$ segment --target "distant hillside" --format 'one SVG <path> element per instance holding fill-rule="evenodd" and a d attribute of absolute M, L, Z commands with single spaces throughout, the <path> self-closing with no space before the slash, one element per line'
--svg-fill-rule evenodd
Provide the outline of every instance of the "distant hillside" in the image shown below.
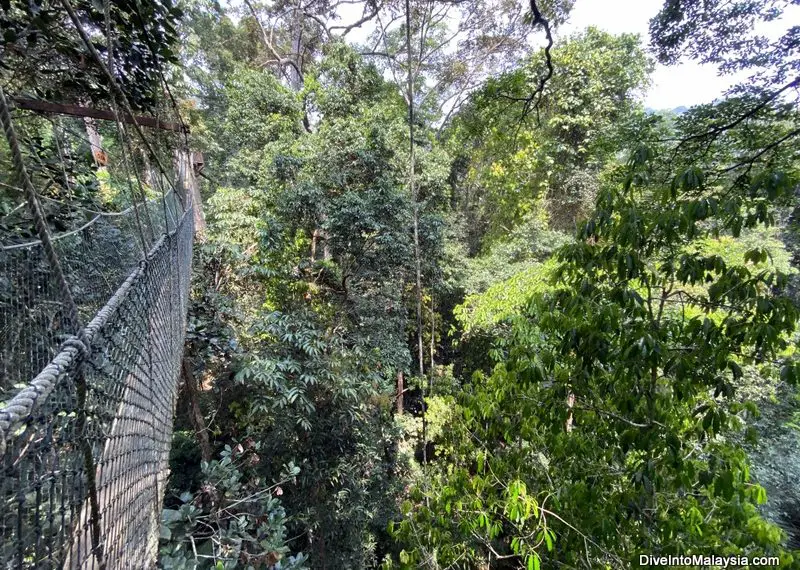
<path fill-rule="evenodd" d="M 645 110 L 646 113 L 651 114 L 661 113 L 662 114 L 669 114 L 678 115 L 682 114 L 688 110 L 688 107 L 684 106 L 679 106 L 672 109 L 655 109 L 647 107 Z"/>

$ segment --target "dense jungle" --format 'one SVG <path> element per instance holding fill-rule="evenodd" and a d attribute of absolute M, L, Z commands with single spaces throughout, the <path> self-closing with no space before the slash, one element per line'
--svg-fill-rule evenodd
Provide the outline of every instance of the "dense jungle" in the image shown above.
<path fill-rule="evenodd" d="M 800 355 L 797 351 L 800 298 L 800 13 L 797 0 L 662 0 L 653 4 L 648 34 L 613 34 L 598 26 L 570 27 L 572 11 L 587 0 L 167 0 L 72 1 L 91 33 L 115 38 L 116 73 L 136 112 L 156 114 L 167 89 L 188 129 L 199 185 L 189 316 L 159 544 L 159 569 L 618 569 L 642 567 L 640 555 L 704 555 L 775 558 L 782 568 L 800 568 Z M 89 103 L 110 97 L 60 28 L 61 2 L 6 0 L 2 4 L 2 84 L 55 100 Z M 83 204 L 113 208 L 129 177 L 91 154 L 95 140 L 117 148 L 111 125 L 73 120 L 87 140 L 68 148 Z M 660 110 L 644 105 L 657 68 L 665 72 L 690 61 L 729 84 L 716 98 L 692 105 L 692 83 L 671 85 L 687 94 L 685 107 Z M 11 184 L 0 186 L 0 212 L 11 215 L 20 200 Z M 42 149 L 54 147 L 47 122 L 28 125 Z"/>

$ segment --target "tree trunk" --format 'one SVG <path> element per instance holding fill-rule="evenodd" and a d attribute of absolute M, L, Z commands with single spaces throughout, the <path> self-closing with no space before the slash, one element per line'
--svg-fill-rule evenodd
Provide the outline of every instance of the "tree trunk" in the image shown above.
<path fill-rule="evenodd" d="M 430 350 L 429 375 L 430 376 L 429 385 L 429 389 L 432 390 L 432 385 L 435 368 L 435 333 L 436 329 L 435 320 L 435 311 L 433 293 L 431 296 L 430 313 L 431 327 Z"/>
<path fill-rule="evenodd" d="M 571 432 L 573 428 L 573 411 L 575 399 L 575 396 L 573 392 L 569 392 L 567 399 L 568 414 L 565 427 L 567 433 Z"/>
<path fill-rule="evenodd" d="M 328 235 L 326 231 L 322 230 L 321 234 L 323 241 L 323 259 L 330 262 L 331 258 L 330 248 L 328 242 Z"/>
<path fill-rule="evenodd" d="M 183 382 L 189 402 L 191 420 L 197 435 L 203 461 L 207 462 L 211 460 L 212 452 L 209 436 L 200 405 L 199 400 L 196 381 L 188 358 L 183 358 L 182 363 Z"/>
<path fill-rule="evenodd" d="M 142 173 L 141 177 L 143 184 L 153 189 L 156 185 L 156 177 L 157 175 L 154 171 L 149 159 L 148 153 L 141 149 L 140 154 L 142 161 Z"/>
<path fill-rule="evenodd" d="M 304 15 L 301 0 L 297 0 L 293 13 L 292 32 L 292 50 L 291 59 L 295 62 L 295 66 L 289 66 L 290 85 L 295 92 L 300 91 L 303 85 L 302 68 L 302 39 L 304 23 Z"/>
<path fill-rule="evenodd" d="M 404 375 L 402 371 L 398 371 L 396 378 L 396 388 L 397 392 L 396 401 L 396 412 L 398 415 L 402 415 L 404 410 Z"/>
<path fill-rule="evenodd" d="M 409 126 L 409 150 L 410 154 L 409 177 L 409 188 L 413 203 L 413 235 L 416 281 L 416 307 L 418 363 L 420 379 L 424 379 L 424 354 L 422 308 L 422 291 L 421 258 L 419 232 L 419 211 L 418 194 L 415 179 L 414 109 L 414 88 L 412 66 L 411 23 L 410 1 L 405 2 L 407 57 L 407 91 Z M 424 400 L 425 396 L 424 384 L 423 383 L 422 395 L 423 403 L 422 423 L 423 453 L 423 462 L 427 463 L 427 426 Z"/>
<path fill-rule="evenodd" d="M 87 136 L 90 146 L 93 158 L 97 167 L 106 166 L 107 164 L 107 158 L 102 148 L 102 143 L 95 119 L 88 117 L 84 117 L 84 123 Z"/>

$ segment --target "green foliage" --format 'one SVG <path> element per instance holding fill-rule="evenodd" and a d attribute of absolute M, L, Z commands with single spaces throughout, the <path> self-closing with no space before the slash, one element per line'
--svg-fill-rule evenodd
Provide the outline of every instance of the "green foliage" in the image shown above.
<path fill-rule="evenodd" d="M 259 334 L 263 349 L 250 357 L 236 378 L 245 384 L 250 395 L 241 419 L 250 435 L 262 439 L 270 471 L 277 469 L 286 457 L 300 457 L 302 470 L 296 489 L 287 490 L 284 500 L 315 540 L 311 545 L 313 555 L 321 556 L 313 547 L 319 543 L 339 560 L 355 567 L 369 565 L 369 536 L 385 524 L 382 511 L 383 496 L 391 487 L 388 477 L 391 464 L 386 462 L 383 451 L 395 436 L 391 422 L 387 421 L 390 404 L 380 370 L 380 352 L 366 347 L 348 347 L 348 337 L 341 331 L 322 329 L 315 314 L 307 310 L 290 315 L 272 314 Z"/>
<path fill-rule="evenodd" d="M 664 63 L 674 63 L 681 57 L 687 56 L 700 61 L 719 65 L 721 70 L 727 72 L 759 66 L 765 71 L 776 71 L 781 75 L 791 73 L 785 68 L 781 69 L 781 61 L 791 61 L 792 43 L 798 32 L 796 28 L 789 28 L 779 41 L 772 43 L 756 32 L 759 23 L 774 21 L 791 5 L 791 1 L 737 0 L 732 2 L 691 0 L 686 2 L 665 2 L 663 8 L 652 20 L 650 26 L 651 42 L 660 61 Z M 767 47 L 763 52 L 758 49 Z"/>
<path fill-rule="evenodd" d="M 306 557 L 302 555 L 288 556 L 289 550 L 285 545 L 287 517 L 279 498 L 283 493 L 282 485 L 290 485 L 301 471 L 293 464 L 285 465 L 280 481 L 271 484 L 253 474 L 261 460 L 259 443 L 248 439 L 244 445 L 226 446 L 220 455 L 221 459 L 202 464 L 203 483 L 196 493 L 185 492 L 180 497 L 181 505 L 176 509 L 165 508 L 162 512 L 160 539 L 160 568 L 172 570 L 231 569 L 273 567 L 280 562 L 281 569 L 304 570 Z"/>
<path fill-rule="evenodd" d="M 282 486 L 281 502 L 258 507 L 274 514 L 269 551 L 303 550 L 314 568 L 408 567 L 626 568 L 642 553 L 779 554 L 785 567 L 796 564 L 779 530 L 758 515 L 765 491 L 752 481 L 741 428 L 757 413 L 745 396 L 763 393 L 765 376 L 784 386 L 799 379 L 795 353 L 789 345 L 798 309 L 782 295 L 792 261 L 778 229 L 800 178 L 790 142 L 797 133 L 797 109 L 754 89 L 671 118 L 646 114 L 633 97 L 646 85 L 651 65 L 634 35 L 613 36 L 592 28 L 554 47 L 555 72 L 536 111 L 523 121 L 514 99 L 526 98 L 541 71 L 541 51 L 479 87 L 463 108 L 456 96 L 452 122 L 437 109 L 444 96 L 473 88 L 468 79 L 501 53 L 485 45 L 488 31 L 475 23 L 496 21 L 481 3 L 458 4 L 470 13 L 461 32 L 477 41 L 436 53 L 447 26 L 434 23 L 412 48 L 428 56 L 411 79 L 417 87 L 416 164 L 417 204 L 408 190 L 408 108 L 387 72 L 406 72 L 404 29 L 391 29 L 378 40 L 391 58 L 378 69 L 333 35 L 310 33 L 320 22 L 306 14 L 302 86 L 286 88 L 252 15 L 233 21 L 217 7 L 196 2 L 187 38 L 193 90 L 201 101 L 193 113 L 217 176 L 225 182 L 208 202 L 209 240 L 200 250 L 201 268 L 190 337 L 216 399 L 215 444 L 248 440 L 259 446 L 259 462 L 225 477 L 239 485 L 269 485 L 291 461 L 302 467 L 294 486 Z M 664 49 L 676 51 L 702 31 L 696 21 L 716 22 L 730 50 L 739 22 L 719 20 L 727 4 L 667 3 L 668 27 L 685 27 L 682 11 L 696 19 Z M 423 286 L 424 363 L 432 377 L 409 377 L 416 346 L 413 216 L 418 209 Z M 405 373 L 405 415 L 394 415 L 397 372 Z M 570 2 L 546 3 L 543 9 L 560 23 Z M 274 28 L 275 46 L 290 45 L 295 29 Z M 258 531 L 227 525 L 233 543 Z M 476 66 L 455 54 L 489 54 Z M 429 4 L 414 2 L 411 16 L 422 19 Z M 257 13 L 281 22 L 283 17 L 259 5 Z M 169 552 L 188 553 L 181 537 Z M 745 5 L 751 16 L 767 4 Z M 635 150 L 628 166 L 620 157 Z M 429 128 L 441 118 L 441 133 Z"/>
<path fill-rule="evenodd" d="M 463 427 L 450 431 L 450 443 L 456 451 L 431 484 L 420 486 L 396 532 L 414 548 L 404 556 L 413 563 L 435 552 L 441 565 L 463 558 L 480 562 L 489 554 L 510 556 L 525 565 L 534 556 L 573 565 L 624 567 L 637 552 L 681 553 L 713 551 L 735 554 L 781 554 L 785 567 L 794 559 L 781 548 L 782 533 L 759 517 L 756 506 L 764 501 L 764 489 L 750 482 L 746 454 L 725 435 L 741 426 L 742 405 L 732 397 L 744 364 L 777 360 L 797 319 L 797 309 L 788 299 L 773 294 L 786 279 L 772 267 L 753 267 L 749 262 L 767 260 L 761 250 L 729 255 L 728 260 L 709 251 L 718 244 L 707 240 L 727 228 L 756 227 L 771 220 L 758 190 L 746 197 L 733 197 L 720 188 L 697 192 L 703 181 L 702 171 L 687 172 L 656 201 L 644 201 L 648 152 L 637 152 L 623 187 L 602 192 L 595 215 L 586 223 L 577 242 L 561 249 L 556 288 L 534 295 L 513 325 L 500 360 L 489 374 L 478 372 L 461 400 Z M 796 365 L 785 361 L 781 377 L 794 382 Z M 701 248 L 675 246 L 695 243 L 704 238 Z"/>
<path fill-rule="evenodd" d="M 484 292 L 469 294 L 454 312 L 462 331 L 466 336 L 477 330 L 489 332 L 498 325 L 508 321 L 525 307 L 531 298 L 552 288 L 551 281 L 557 264 L 554 259 L 541 264 L 535 264 L 518 271 L 508 278 L 490 285 Z M 769 269 L 788 274 L 797 272 L 790 264 L 790 257 L 783 243 L 777 239 L 777 228 L 761 226 L 745 232 L 737 240 L 730 236 L 708 237 L 695 241 L 689 249 L 708 257 L 717 256 L 730 265 L 751 265 L 756 269 Z M 495 256 L 477 258 L 475 262 L 486 266 L 488 270 L 499 265 Z M 513 249 L 514 241 L 500 243 L 503 248 Z M 491 281 L 497 281 L 497 271 L 487 279 Z M 515 264 L 506 265 L 512 272 L 519 267 Z M 475 279 L 475 269 L 469 277 Z M 753 264 L 754 256 L 758 257 Z"/>
<path fill-rule="evenodd" d="M 229 169 L 226 183 L 251 184 L 257 181 L 259 171 L 269 168 L 276 150 L 290 144 L 298 135 L 301 128 L 301 108 L 296 95 L 281 85 L 273 75 L 264 71 L 245 69 L 238 69 L 229 79 L 225 86 L 225 99 L 227 103 L 220 139 Z"/>
<path fill-rule="evenodd" d="M 208 240 L 201 249 L 203 293 L 191 319 L 193 352 L 205 355 L 206 371 L 221 402 L 219 438 L 250 439 L 261 444 L 261 462 L 247 478 L 275 479 L 284 464 L 294 461 L 303 468 L 294 488 L 286 488 L 281 502 L 293 516 L 287 524 L 294 539 L 288 547 L 308 553 L 315 568 L 332 559 L 341 567 L 364 568 L 374 566 L 377 555 L 390 549 L 386 526 L 396 511 L 394 497 L 400 492 L 408 458 L 399 456 L 395 445 L 402 435 L 391 414 L 396 373 L 409 369 L 407 285 L 413 274 L 411 227 L 412 202 L 406 184 L 407 138 L 403 101 L 372 66 L 341 44 L 326 46 L 327 57 L 306 76 L 304 91 L 296 96 L 268 74 L 237 66 L 224 89 L 225 115 L 216 138 L 230 149 L 228 180 L 207 202 Z M 427 275 L 433 274 L 441 241 L 441 224 L 437 211 L 447 200 L 448 159 L 438 148 L 419 152 L 418 183 L 422 205 L 419 225 Z M 313 110 L 313 129 L 304 128 L 301 100 Z M 216 351 L 214 342 L 222 342 L 223 352 Z"/>
<path fill-rule="evenodd" d="M 105 102 L 112 98 L 111 86 L 83 43 L 62 4 L 57 1 L 3 1 L 0 28 L 5 47 L 2 68 L 4 79 L 13 79 L 14 87 L 52 101 L 63 101 L 66 96 L 75 99 L 88 98 L 96 102 Z M 177 24 L 184 12 L 170 0 L 148 2 L 108 3 L 107 17 L 104 2 L 77 1 L 70 3 L 90 35 L 95 30 L 103 30 L 103 35 L 93 37 L 95 49 L 105 58 L 109 50 L 106 34 L 110 32 L 113 49 L 115 78 L 134 108 L 152 110 L 160 98 L 162 79 L 158 72 L 177 62 L 176 46 L 178 42 Z"/>
<path fill-rule="evenodd" d="M 396 91 L 390 84 L 386 83 L 374 67 L 365 65 L 360 55 L 341 41 L 325 45 L 325 58 L 321 61 L 315 74 L 309 81 L 306 88 L 309 94 L 308 102 L 312 109 L 328 119 L 340 118 L 357 115 L 369 108 L 368 101 L 374 101 L 376 97 L 389 100 L 398 98 Z M 402 107 L 398 106 L 396 110 L 401 111 Z"/>
<path fill-rule="evenodd" d="M 186 492 L 192 493 L 198 489 L 202 481 L 201 453 L 193 433 L 185 431 L 174 431 L 170 455 L 170 470 L 165 497 L 168 504 L 173 497 L 171 495 L 179 496 Z"/>
<path fill-rule="evenodd" d="M 527 305 L 531 298 L 552 288 L 550 283 L 557 264 L 551 261 L 541 264 L 537 264 L 519 272 L 507 279 L 491 286 L 485 292 L 467 296 L 462 304 L 456 308 L 455 315 L 464 334 L 468 335 L 476 330 L 490 331 L 495 327 L 508 321 Z"/>
<path fill-rule="evenodd" d="M 464 175 L 464 208 L 486 225 L 488 242 L 499 240 L 525 217 L 546 207 L 551 214 L 551 228 L 573 233 L 577 222 L 589 215 L 596 191 L 596 173 L 617 154 L 619 137 L 638 116 L 631 96 L 646 85 L 649 64 L 635 35 L 615 36 L 591 28 L 554 47 L 552 58 L 558 72 L 546 86 L 536 123 L 523 123 L 517 106 L 507 104 L 509 97 L 525 98 L 531 78 L 537 73 L 538 58 L 533 58 L 524 66 L 488 82 L 473 98 L 471 104 L 459 114 L 452 132 L 456 153 L 467 147 L 469 164 Z"/>
<path fill-rule="evenodd" d="M 314 133 L 306 135 L 300 144 L 284 145 L 271 155 L 271 166 L 261 171 L 270 187 L 266 228 L 253 271 L 266 283 L 271 305 L 280 310 L 259 316 L 251 333 L 254 341 L 245 365 L 237 375 L 251 396 L 242 405 L 240 420 L 252 437 L 268 442 L 275 465 L 295 457 L 304 467 L 297 493 L 286 493 L 286 503 L 298 517 L 297 530 L 315 562 L 330 557 L 343 566 L 361 568 L 373 565 L 378 541 L 385 541 L 384 529 L 394 507 L 390 498 L 399 486 L 392 443 L 398 436 L 390 413 L 395 374 L 410 365 L 406 337 L 405 279 L 411 277 L 411 202 L 405 186 L 403 156 L 404 110 L 374 69 L 355 60 L 350 51 L 335 47 L 320 67 L 320 75 L 306 81 L 307 95 L 323 113 Z M 433 205 L 443 191 L 444 167 L 436 170 L 435 153 L 422 154 L 420 189 Z M 420 225 L 426 250 L 435 251 L 438 229 L 435 216 L 426 215 Z M 341 85 L 348 85 L 359 91 L 356 98 Z"/>
<path fill-rule="evenodd" d="M 721 256 L 729 265 L 749 265 L 754 269 L 771 269 L 787 275 L 798 272 L 791 264 L 791 258 L 784 243 L 779 239 L 779 229 L 774 226 L 766 227 L 761 226 L 748 230 L 743 230 L 738 239 L 726 234 L 717 238 L 707 237 L 700 240 L 695 246 L 699 252 L 707 256 Z"/>

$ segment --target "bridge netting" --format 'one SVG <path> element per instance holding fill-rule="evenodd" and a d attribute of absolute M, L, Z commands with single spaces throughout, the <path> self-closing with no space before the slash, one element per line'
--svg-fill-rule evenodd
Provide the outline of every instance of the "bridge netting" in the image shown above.
<path fill-rule="evenodd" d="M 169 233 L 163 235 L 86 328 L 87 350 L 67 339 L 51 362 L 34 379 L 0 409 L 0 428 L 3 432 L 2 478 L 0 482 L 0 559 L 12 568 L 146 568 L 155 560 L 162 498 L 166 477 L 178 377 L 183 345 L 193 233 L 192 211 L 186 211 Z"/>
<path fill-rule="evenodd" d="M 0 141 L 0 471 L 0 569 L 149 569 L 155 564 L 186 323 L 194 230 L 190 161 L 178 134 L 148 133 L 148 146 L 133 140 L 121 122 L 101 127 L 104 165 L 91 162 L 97 141 L 87 141 L 87 127 L 82 119 L 43 117 L 12 108 L 0 90 L 5 140 Z M 155 148 L 161 156 L 147 155 Z M 115 196 L 100 196 L 113 189 Z"/>

